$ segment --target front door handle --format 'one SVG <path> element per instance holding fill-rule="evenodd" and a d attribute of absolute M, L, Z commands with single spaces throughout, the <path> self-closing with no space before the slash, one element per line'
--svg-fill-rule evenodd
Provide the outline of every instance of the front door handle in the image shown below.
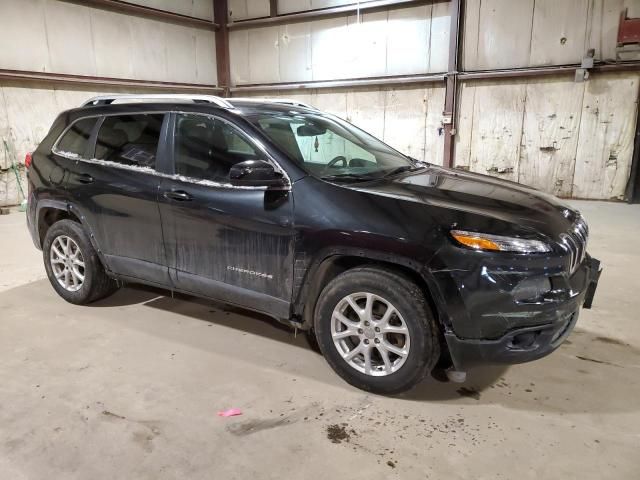
<path fill-rule="evenodd" d="M 192 196 L 186 192 L 179 190 L 170 190 L 172 191 L 167 191 L 163 194 L 165 198 L 172 200 L 179 201 L 188 201 L 192 200 Z"/>
<path fill-rule="evenodd" d="M 90 184 L 94 182 L 94 178 L 91 175 L 87 174 L 79 174 L 78 177 L 78 181 L 81 183 L 86 184 Z"/>

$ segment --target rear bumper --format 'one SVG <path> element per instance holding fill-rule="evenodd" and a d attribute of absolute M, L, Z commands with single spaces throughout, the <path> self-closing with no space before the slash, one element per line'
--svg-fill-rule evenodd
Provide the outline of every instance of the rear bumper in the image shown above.
<path fill-rule="evenodd" d="M 590 257 L 585 264 L 587 282 L 583 291 L 554 308 L 553 321 L 542 325 L 529 326 L 511 329 L 499 338 L 491 339 L 468 339 L 460 338 L 452 331 L 445 332 L 445 338 L 454 367 L 458 370 L 464 370 L 482 364 L 514 364 L 532 361 L 543 357 L 551 353 L 559 347 L 571 333 L 578 319 L 580 307 L 590 308 L 594 297 L 601 270 L 599 261 Z"/>

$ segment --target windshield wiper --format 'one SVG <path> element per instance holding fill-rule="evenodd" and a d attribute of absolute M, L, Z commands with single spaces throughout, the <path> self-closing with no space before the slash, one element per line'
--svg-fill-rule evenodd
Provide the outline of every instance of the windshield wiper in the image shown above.
<path fill-rule="evenodd" d="M 324 176 L 320 177 L 324 180 L 335 181 L 369 181 L 375 178 L 367 175 L 362 175 L 351 173 L 345 173 L 343 174 L 337 174 Z"/>
<path fill-rule="evenodd" d="M 387 177 L 410 171 L 416 171 L 425 168 L 424 166 L 410 165 L 404 165 L 406 166 L 401 166 L 388 171 L 384 175 L 384 177 Z"/>

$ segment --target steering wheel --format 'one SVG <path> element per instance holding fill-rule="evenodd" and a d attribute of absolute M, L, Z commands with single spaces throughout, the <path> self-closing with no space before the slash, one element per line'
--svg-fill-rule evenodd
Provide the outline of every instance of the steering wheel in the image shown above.
<path fill-rule="evenodd" d="M 337 156 L 331 160 L 326 166 L 323 171 L 326 171 L 334 167 L 337 163 L 342 162 L 343 164 L 343 168 L 349 167 L 348 166 L 348 162 L 345 156 Z"/>

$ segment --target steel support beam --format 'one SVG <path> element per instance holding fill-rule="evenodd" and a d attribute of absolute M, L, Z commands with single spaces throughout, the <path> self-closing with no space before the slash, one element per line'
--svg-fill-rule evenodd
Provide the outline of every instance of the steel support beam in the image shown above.
<path fill-rule="evenodd" d="M 456 108 L 458 95 L 457 90 L 459 51 L 461 32 L 461 22 L 462 16 L 463 0 L 451 0 L 450 7 L 450 16 L 451 20 L 449 44 L 449 50 L 448 71 L 446 77 L 446 85 L 445 102 L 443 114 L 444 132 L 444 144 L 443 167 L 453 167 L 455 159 L 455 141 L 454 136 L 456 133 L 456 121 L 457 113 Z"/>
<path fill-rule="evenodd" d="M 215 32 L 216 50 L 217 78 L 218 86 L 222 88 L 224 97 L 229 96 L 231 84 L 230 71 L 229 40 L 229 33 L 227 25 L 228 15 L 228 4 L 227 0 L 213 0 L 214 12 L 214 21 L 221 26 Z"/>
<path fill-rule="evenodd" d="M 258 27 L 277 24 L 302 22 L 316 19 L 343 15 L 356 12 L 356 11 L 367 12 L 378 10 L 387 10 L 393 8 L 410 7 L 423 4 L 443 2 L 448 0 L 373 0 L 362 3 L 340 6 L 279 15 L 273 15 L 268 17 L 236 21 L 228 24 L 229 29 L 240 29 Z"/>
<path fill-rule="evenodd" d="M 79 5 L 93 7 L 117 12 L 130 15 L 134 15 L 146 18 L 156 19 L 165 21 L 203 29 L 214 30 L 219 27 L 215 23 L 205 19 L 189 16 L 132 3 L 120 0 L 58 0 L 70 3 L 74 3 Z"/>
<path fill-rule="evenodd" d="M 223 90 L 214 85 L 202 84 L 178 83 L 158 81 L 142 80 L 121 78 L 89 76 L 15 70 L 0 69 L 0 80 L 26 81 L 40 81 L 58 84 L 109 87 L 117 86 L 122 87 L 130 87 L 151 89 L 174 90 L 203 93 L 217 93 Z"/>
<path fill-rule="evenodd" d="M 573 64 L 571 65 L 564 65 L 544 67 L 529 67 L 508 69 L 477 71 L 463 71 L 458 73 L 459 80 L 488 79 L 515 78 L 522 77 L 537 77 L 550 75 L 569 74 L 573 76 L 577 68 L 581 68 L 580 64 Z M 605 63 L 597 64 L 593 68 L 588 70 L 592 73 L 619 72 L 624 71 L 636 71 L 640 70 L 640 62 L 629 61 L 631 62 Z"/>
<path fill-rule="evenodd" d="M 637 107 L 635 134 L 634 148 L 632 156 L 632 160 L 630 174 L 625 191 L 625 200 L 630 203 L 636 202 L 640 202 L 640 108 Z"/>
<path fill-rule="evenodd" d="M 449 77 L 448 73 L 437 73 L 433 74 L 421 74 L 401 76 L 366 77 L 350 79 L 300 82 L 238 85 L 229 89 L 233 92 L 270 91 L 308 89 L 337 88 L 367 86 L 390 86 L 414 84 L 440 82 Z M 523 68 L 487 71 L 464 71 L 456 73 L 457 80 L 456 85 L 463 81 L 479 79 L 493 79 L 527 77 L 539 77 L 551 75 L 560 75 L 565 74 L 573 76 L 576 69 L 581 66 L 577 65 L 534 68 Z M 625 63 L 596 65 L 590 72 L 595 73 L 630 71 L 640 71 L 640 62 L 627 62 Z"/>
<path fill-rule="evenodd" d="M 438 74 L 418 75 L 400 76 L 378 77 L 369 77 L 339 80 L 317 81 L 290 83 L 239 85 L 231 88 L 231 92 L 237 93 L 246 92 L 313 89 L 374 86 L 420 84 L 444 81 L 445 75 L 442 73 Z"/>

